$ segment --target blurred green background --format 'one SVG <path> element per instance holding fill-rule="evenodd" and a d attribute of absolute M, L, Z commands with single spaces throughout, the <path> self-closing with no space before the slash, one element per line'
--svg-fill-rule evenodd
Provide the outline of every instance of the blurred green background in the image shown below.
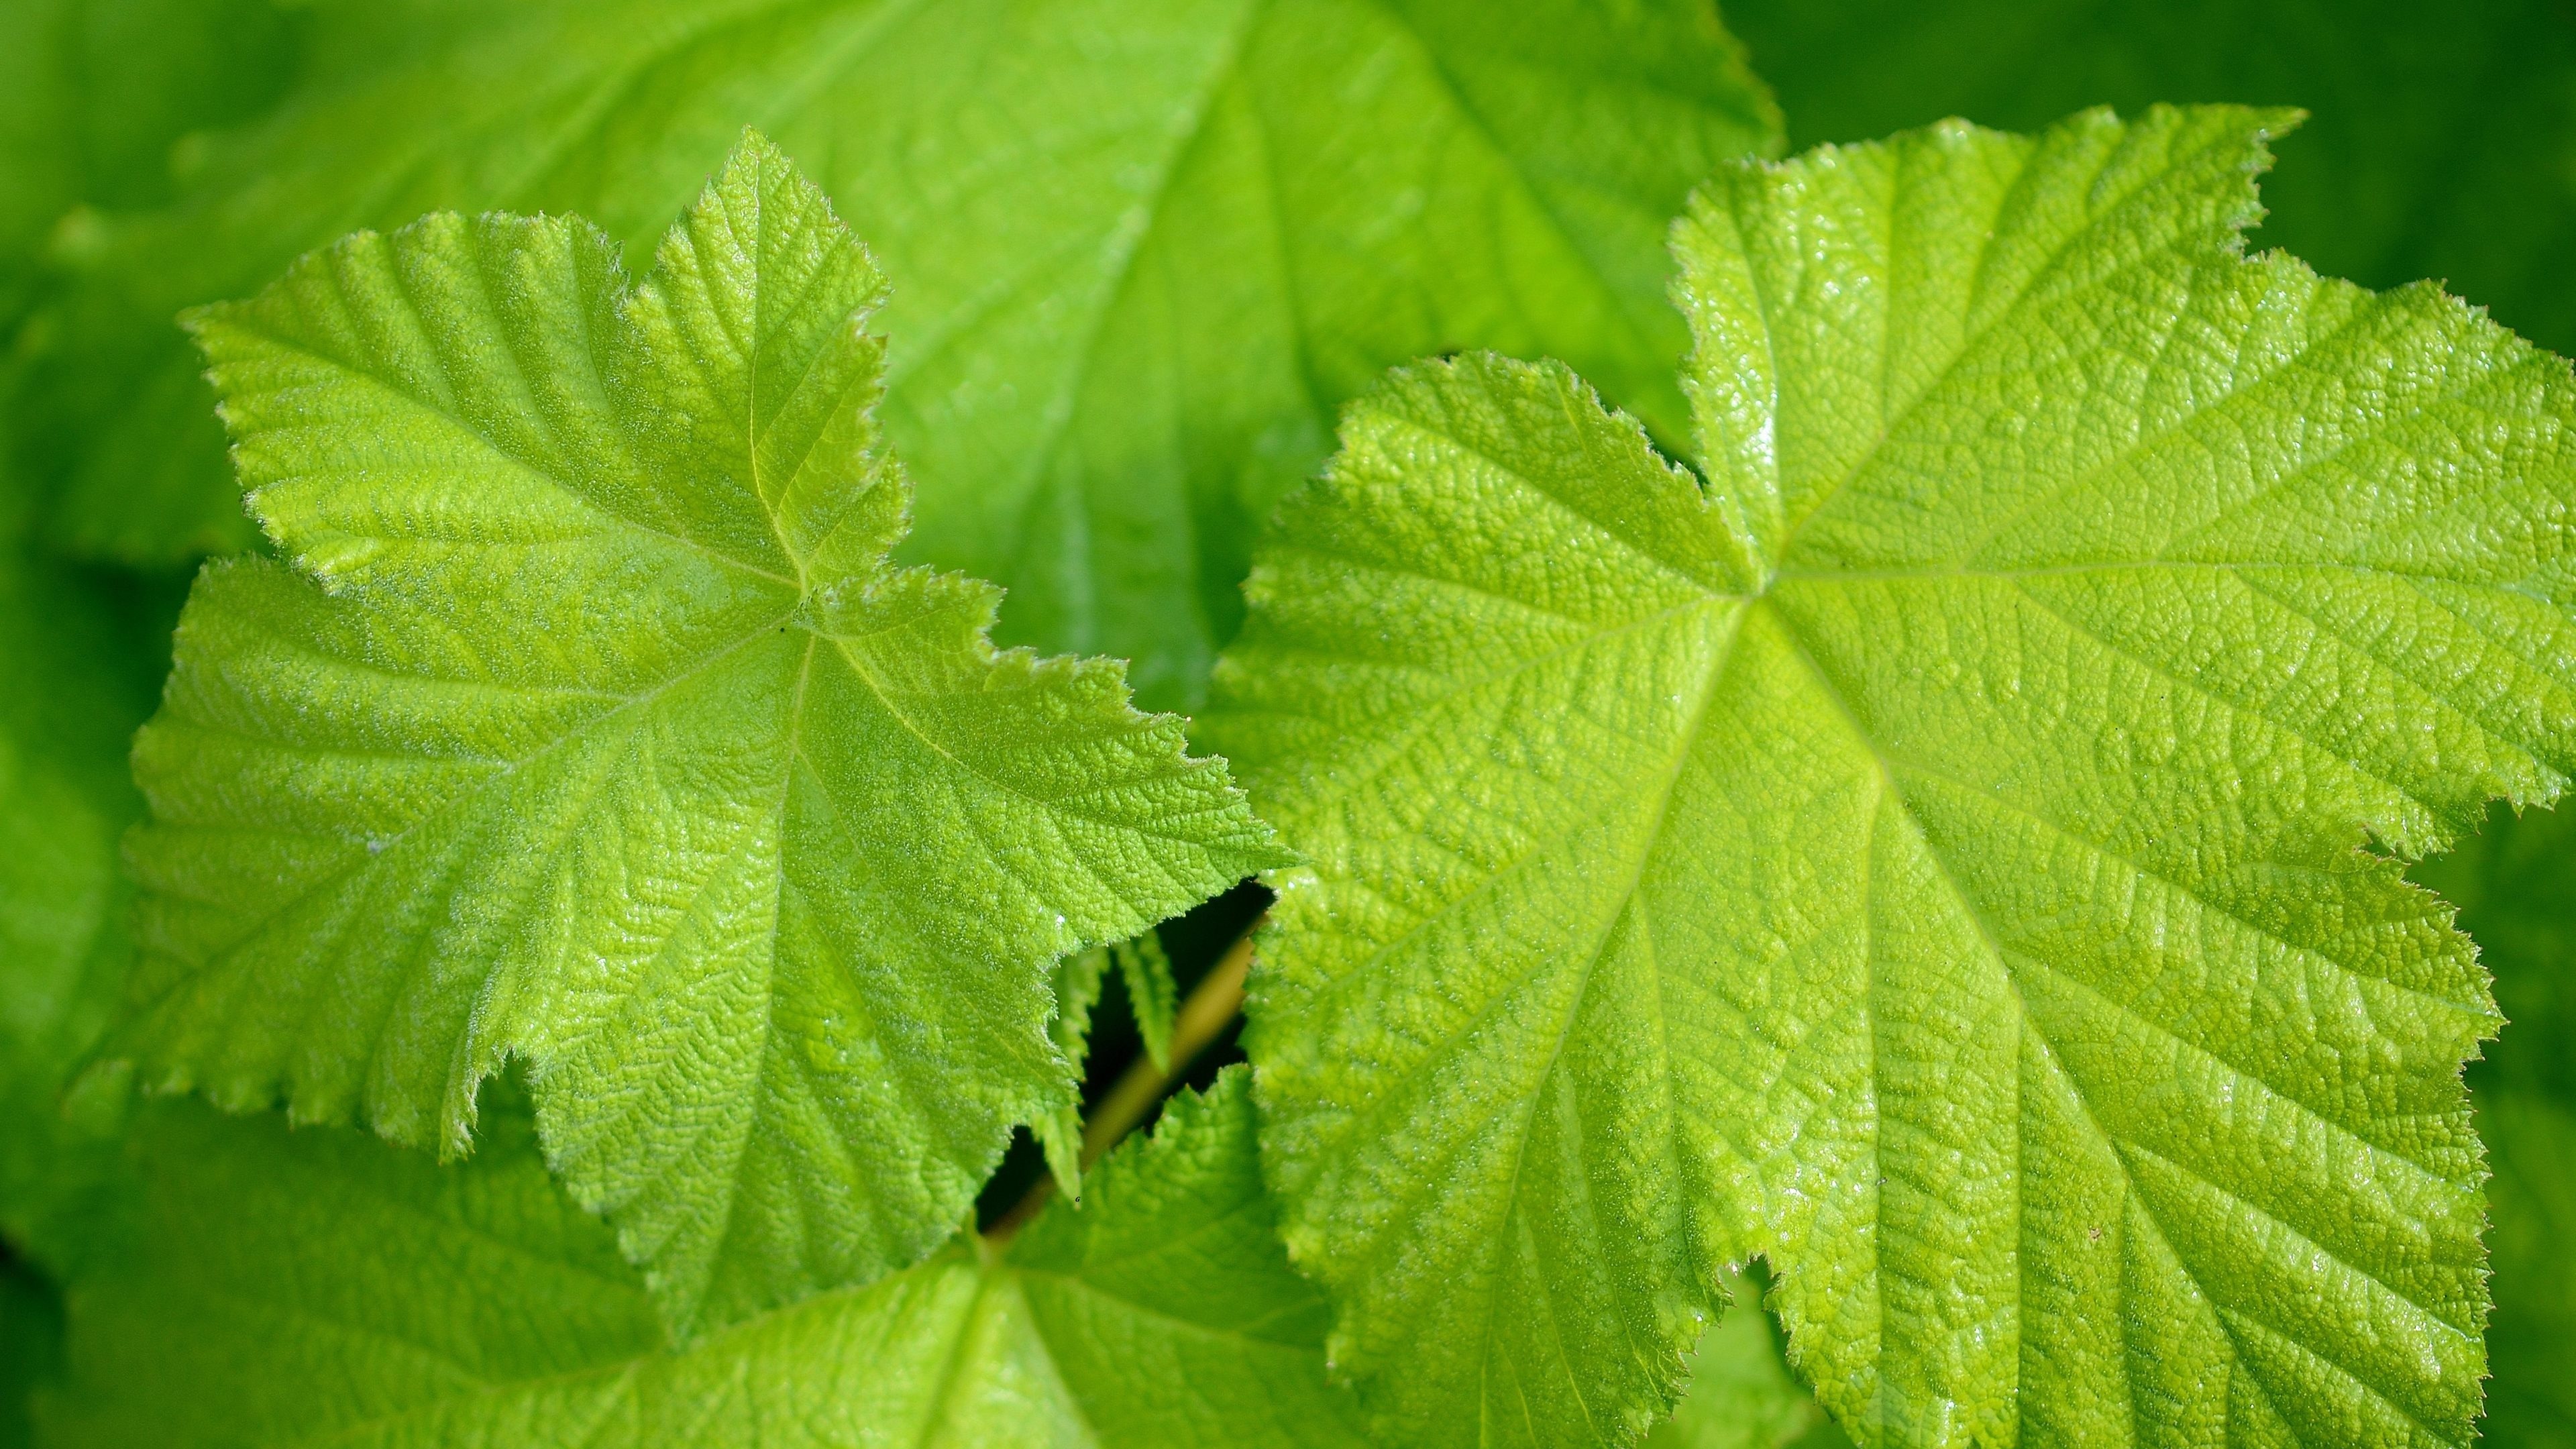
<path fill-rule="evenodd" d="M 1792 148 L 1869 138 L 1953 114 L 2000 129 L 2032 129 L 2082 107 L 2107 104 L 2127 114 L 2157 101 L 2292 104 L 2310 111 L 2308 124 L 2276 145 L 2278 164 L 2262 185 L 2271 216 L 2251 242 L 2291 250 L 2321 271 L 2382 288 L 2433 277 L 2547 348 L 2576 352 L 2576 283 L 2567 274 L 2576 228 L 2576 6 L 2550 0 L 1920 0 L 1737 0 L 1724 14 L 1783 107 Z"/>

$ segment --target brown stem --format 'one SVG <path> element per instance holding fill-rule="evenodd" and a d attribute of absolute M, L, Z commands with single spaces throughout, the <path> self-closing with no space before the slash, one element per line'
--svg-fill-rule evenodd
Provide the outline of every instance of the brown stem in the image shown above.
<path fill-rule="evenodd" d="M 1254 952 L 1253 935 L 1262 922 L 1257 918 L 1191 992 L 1176 1013 L 1166 1068 L 1157 1068 L 1149 1056 L 1139 1055 L 1095 1109 L 1085 1127 L 1080 1155 L 1081 1166 L 1087 1169 L 1138 1125 L 1182 1081 L 1197 1058 L 1218 1038 L 1239 1013 L 1244 1000 L 1246 980 Z M 1018 1202 L 984 1235 L 995 1245 L 1005 1242 L 1044 1206 L 1055 1186 L 1051 1175 L 1041 1174 Z"/>

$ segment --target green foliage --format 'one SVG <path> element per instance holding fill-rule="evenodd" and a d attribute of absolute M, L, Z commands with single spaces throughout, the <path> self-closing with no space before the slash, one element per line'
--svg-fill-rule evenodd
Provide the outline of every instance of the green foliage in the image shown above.
<path fill-rule="evenodd" d="M 20 541 L 0 539 L 0 963 L 0 1120 L 0 1234 L 42 1259 L 61 1267 L 77 1256 L 87 1195 L 113 1147 L 65 1116 L 58 1098 L 66 1078 L 114 1014 L 131 951 L 124 925 L 132 893 L 117 868 L 117 839 L 140 810 L 125 768 L 125 745 L 149 705 L 153 652 L 122 615 L 135 606 L 110 585 L 30 555 Z"/>
<path fill-rule="evenodd" d="M 2432 276 L 2553 350 L 2576 350 L 2576 289 L 2566 284 L 2565 244 L 2576 228 L 2576 16 L 2556 0 L 2482 0 L 2434 6 L 2391 0 L 2170 0 L 2112 5 L 2096 0 L 1731 0 L 1725 12 L 1788 111 L 1793 144 L 1862 140 L 1949 114 L 2005 129 L 2036 129 L 2081 106 L 2106 104 L 2131 112 L 2155 102 L 2232 101 L 2307 107 L 2313 118 L 2282 145 L 2283 172 L 2265 191 L 2270 214 L 2256 241 L 2290 250 L 2327 273 L 2382 287 Z"/>
<path fill-rule="evenodd" d="M 19 1251 L 60 1269 L 77 1257 L 87 1199 L 113 1147 L 64 1117 L 58 1099 L 64 1080 L 113 1015 L 130 953 L 125 923 L 131 890 L 117 867 L 117 841 L 141 807 L 126 770 L 126 744 L 149 709 L 155 679 L 167 662 L 154 635 L 168 626 L 153 589 L 65 567 L 29 546 L 20 484 L 0 462 L 0 1123 L 0 1236 Z M 0 391 L 15 380 L 0 370 Z"/>
<path fill-rule="evenodd" d="M 284 15 L 266 0 L 15 0 L 0 10 L 0 219 L 0 325 L 14 326 L 33 296 L 41 254 L 51 245 L 79 245 L 81 208 L 162 205 L 172 196 L 172 150 L 190 131 L 235 121 L 266 104 L 283 84 L 293 38 Z"/>
<path fill-rule="evenodd" d="M 1585 1445 L 1712 1449 L 2172 1444 L 2576 1446 L 2576 815 L 2543 813 L 2576 767 L 2576 379 L 2421 273 L 2554 344 L 2576 343 L 2560 243 L 2576 218 L 2576 22 L 2547 4 L 1741 4 L 1803 142 L 1954 121 L 1772 163 L 1784 126 L 1706 0 L 799 0 L 25 0 L 0 12 L 0 1444 Z M 1109 1152 L 1235 997 L 1254 871 L 1276 888 L 1237 1066 Z M 1035 1193 L 1003 1146 L 1025 1125 L 1059 1190 Z"/>
<path fill-rule="evenodd" d="M 895 279 L 886 428 L 923 483 L 911 557 L 995 579 L 1013 590 L 1005 636 L 1054 649 L 1104 649 L 1133 659 L 1141 694 L 1159 708 L 1195 701 L 1214 651 L 1234 629 L 1252 524 L 1325 451 L 1332 409 L 1390 364 L 1445 347 L 1482 346 L 1569 358 L 1678 438 L 1688 425 L 1669 376 L 1685 337 L 1665 306 L 1661 232 L 1691 186 L 1720 158 L 1777 144 L 1777 114 L 1701 3 L 1659 0 L 1609 9 L 1563 0 L 1495 8 L 1467 0 L 1058 0 L 1045 4 L 650 0 L 404 1 L 327 7 L 314 17 L 309 80 L 268 120 L 216 145 L 180 205 L 103 236 L 90 287 L 62 308 L 67 354 L 36 412 L 70 477 L 55 527 L 86 552 L 150 560 L 245 542 L 192 358 L 168 333 L 173 311 L 258 288 L 293 256 L 358 226 L 394 227 L 432 208 L 576 211 L 603 224 L 638 262 L 749 119 L 810 168 Z"/>
<path fill-rule="evenodd" d="M 1676 231 L 1701 483 L 1564 368 L 1478 356 L 1406 370 L 1350 413 L 1326 480 L 1290 500 L 1251 577 L 1252 620 L 1218 671 L 1217 743 L 1313 871 L 1287 877 L 1254 1007 L 1266 1150 L 1292 1256 L 1339 1301 L 1335 1348 L 1406 1443 L 1586 1442 L 1632 1435 L 1663 1410 L 1721 1264 L 1767 1255 L 1798 1367 L 1862 1442 L 2461 1444 L 2472 1436 L 2482 1370 L 2481 1155 L 2458 1070 L 2497 1020 L 2469 945 L 2387 857 L 2440 848 L 2497 797 L 2552 797 L 2576 758 L 2568 370 L 2428 286 L 2375 295 L 2236 248 L 2278 113 L 2210 108 L 2080 116 L 2029 139 L 1950 125 L 1770 166 L 1722 168 Z"/>
<path fill-rule="evenodd" d="M 1052 1207 L 1004 1252 L 982 1256 L 962 1245 L 870 1287 L 840 1290 L 747 1320 L 676 1353 L 661 1346 L 648 1298 L 604 1232 L 549 1181 L 523 1116 L 507 1104 L 487 1113 L 486 1149 L 451 1169 L 342 1130 L 287 1132 L 273 1119 L 231 1120 L 192 1106 L 155 1112 L 139 1139 L 146 1221 L 126 1270 L 83 1293 L 73 1320 L 74 1384 L 53 1412 L 53 1442 L 67 1446 L 281 1443 L 561 1445 L 840 1445 L 1357 1446 L 1342 1400 L 1322 1380 L 1323 1302 L 1286 1267 L 1260 1194 L 1247 1075 L 1237 1068 L 1205 1098 L 1178 1098 L 1155 1136 L 1107 1159 L 1083 1208 Z"/>
<path fill-rule="evenodd" d="M 298 1121 L 363 1120 L 397 1141 L 464 1150 L 478 1085 L 515 1054 L 531 1062 L 539 1133 L 577 1200 L 610 1216 L 678 1325 L 710 1323 L 905 1266 L 951 1233 L 1016 1122 L 1038 1121 L 1071 1093 L 1070 1066 L 1046 1039 L 1048 967 L 1069 949 L 1130 934 L 1284 857 L 1215 764 L 1183 757 L 1179 721 L 1132 712 L 1117 664 L 992 651 L 990 585 L 884 561 L 904 525 L 907 489 L 874 424 L 883 344 L 860 329 L 884 284 L 817 192 L 755 136 L 672 232 L 642 288 L 627 292 L 611 242 L 576 221 L 442 215 L 312 255 L 257 300 L 196 315 L 254 511 L 292 561 L 212 565 L 183 615 L 167 701 L 135 750 L 152 817 L 130 851 L 142 892 L 133 1015 L 116 1042 L 157 1089 L 196 1087 L 238 1111 L 283 1099 Z"/>
<path fill-rule="evenodd" d="M 61 1308 L 48 1285 L 17 1263 L 0 1261 L 0 1449 L 23 1449 L 34 1442 L 31 1410 L 33 1394 L 59 1372 L 62 1344 Z"/>
<path fill-rule="evenodd" d="M 1114 965 L 1119 972 L 1146 1056 L 1158 1068 L 1168 1070 L 1170 1041 L 1177 1011 L 1177 989 L 1169 960 L 1156 933 L 1149 932 L 1137 938 L 1066 957 L 1056 966 L 1053 985 L 1057 1012 L 1050 1034 L 1068 1061 L 1082 1061 L 1087 1054 L 1092 1013 L 1100 998 L 1106 972 Z M 1057 1188 L 1078 1201 L 1081 1192 L 1084 1127 L 1079 1102 L 1066 1102 L 1030 1125 Z"/>
<path fill-rule="evenodd" d="M 1157 1068 L 1169 1069 L 1171 1040 L 1178 1008 L 1178 992 L 1170 961 L 1157 934 L 1149 933 L 1132 941 L 1111 947 L 1138 1028 L 1146 1056 Z"/>
<path fill-rule="evenodd" d="M 1056 1012 L 1049 1030 L 1053 1042 L 1066 1061 L 1080 1063 L 1087 1058 L 1092 1014 L 1099 1000 L 1111 950 L 1106 946 L 1067 955 L 1055 965 L 1051 983 Z M 1067 1099 L 1029 1126 L 1043 1152 L 1048 1169 L 1058 1189 L 1078 1202 L 1081 1190 L 1081 1151 L 1083 1131 L 1080 1101 Z"/>

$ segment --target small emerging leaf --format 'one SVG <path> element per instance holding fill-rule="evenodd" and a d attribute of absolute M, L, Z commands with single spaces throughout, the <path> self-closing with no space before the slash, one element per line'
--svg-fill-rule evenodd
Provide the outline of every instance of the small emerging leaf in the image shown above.
<path fill-rule="evenodd" d="M 1170 1070 L 1170 1047 L 1177 1014 L 1178 993 L 1169 958 L 1162 945 L 1158 932 L 1148 932 L 1134 939 L 1111 947 L 1147 1057 L 1158 1070 Z"/>
<path fill-rule="evenodd" d="M 1179 721 L 1130 710 L 1119 665 L 992 650 L 993 587 L 885 560 L 905 528 L 907 488 L 875 424 L 884 346 L 860 328 L 885 288 L 867 255 L 773 147 L 753 136 L 664 242 L 651 277 L 630 293 L 609 239 L 575 219 L 435 215 L 388 237 L 364 233 L 304 260 L 259 299 L 196 315 L 253 509 L 288 558 L 210 567 L 183 617 L 166 703 L 135 751 L 152 818 L 130 848 L 143 893 L 135 1016 L 117 1043 L 156 1088 L 198 1087 L 234 1109 L 285 1098 L 298 1121 L 362 1120 L 400 1142 L 464 1149 L 478 1086 L 514 1055 L 530 1061 L 540 1137 L 579 1202 L 610 1217 L 677 1325 L 702 1325 L 905 1266 L 952 1231 L 1017 1123 L 1050 1114 L 1072 1091 L 1068 1064 L 1047 1038 L 1046 971 L 1063 952 L 1129 935 L 1282 858 L 1216 763 L 1185 758 Z"/>
<path fill-rule="evenodd" d="M 1052 983 L 1057 1012 L 1049 1032 L 1059 1051 L 1079 1072 L 1087 1059 L 1091 1016 L 1099 998 L 1111 947 L 1097 947 L 1065 956 L 1056 966 Z M 1083 1124 L 1079 1100 L 1067 1100 L 1031 1124 L 1032 1133 L 1042 1149 L 1048 1169 L 1058 1188 L 1071 1200 L 1080 1201 Z"/>

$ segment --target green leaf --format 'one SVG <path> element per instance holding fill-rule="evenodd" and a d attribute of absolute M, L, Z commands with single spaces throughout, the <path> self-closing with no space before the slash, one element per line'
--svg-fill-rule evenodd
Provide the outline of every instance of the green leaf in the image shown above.
<path fill-rule="evenodd" d="M 431 208 L 573 211 L 596 218 L 639 259 L 748 120 L 809 166 L 896 280 L 885 426 L 923 484 L 909 556 L 1008 584 L 1007 639 L 1133 658 L 1140 696 L 1158 708 L 1195 701 L 1214 651 L 1235 629 L 1253 522 L 1325 453 L 1333 410 L 1390 364 L 1446 348 L 1489 346 L 1567 358 L 1679 439 L 1688 423 L 1670 374 L 1687 338 L 1663 300 L 1662 228 L 1717 159 L 1776 145 L 1777 114 L 1702 0 L 1540 0 L 1503 9 L 1466 0 L 973 0 L 933 7 L 895 1 L 483 0 L 328 7 L 315 17 L 308 82 L 273 119 L 214 148 L 183 205 L 115 232 L 60 328 L 74 349 L 36 410 L 75 481 L 55 523 L 79 547 L 131 559 L 244 543 L 192 358 L 165 339 L 171 311 L 261 285 L 295 254 L 358 226 L 394 227 Z"/>
<path fill-rule="evenodd" d="M 515 1112 L 494 1110 L 487 1151 L 451 1169 L 342 1131 L 288 1131 L 272 1119 L 228 1120 L 194 1107 L 162 1110 L 141 1137 L 149 1217 L 135 1260 L 81 1288 L 72 1313 L 73 1387 L 47 1425 L 57 1445 L 478 1444 L 523 1446 L 838 1445 L 1357 1446 L 1345 1398 L 1322 1379 L 1323 1302 L 1286 1267 L 1259 1187 L 1247 1078 L 1236 1071 L 1206 1096 L 1178 1098 L 1155 1135 L 1108 1158 L 1084 1208 L 1052 1207 L 1006 1253 L 984 1258 L 964 1246 L 867 1288 L 844 1289 L 748 1320 L 676 1354 L 658 1347 L 650 1309 L 602 1231 L 551 1185 Z"/>
<path fill-rule="evenodd" d="M 2576 1238 L 2576 1106 L 2565 1099 L 2479 1083 L 2479 1122 L 2490 1150 L 2492 1289 L 2496 1306 L 2489 1327 L 2490 1368 L 2483 1442 L 2499 1449 L 2576 1444 L 2576 1384 L 2570 1381 L 2569 1365 L 2576 1360 L 2576 1256 L 2568 1248 Z M 2564 956 L 2553 967 L 2567 970 Z"/>
<path fill-rule="evenodd" d="M 1087 1060 L 1091 1017 L 1100 995 L 1111 947 L 1099 947 L 1067 955 L 1058 962 L 1052 975 L 1052 992 L 1057 1010 L 1049 1034 L 1064 1059 L 1079 1070 Z M 1064 1101 L 1030 1126 L 1056 1185 L 1069 1199 L 1080 1201 L 1083 1125 L 1079 1098 Z"/>
<path fill-rule="evenodd" d="M 1178 991 L 1172 967 L 1157 932 L 1149 932 L 1131 941 L 1117 944 L 1110 949 L 1117 964 L 1146 1055 L 1158 1070 L 1170 1070 L 1170 1046 L 1178 1009 Z"/>
<path fill-rule="evenodd" d="M 1427 1441 L 1622 1442 L 1663 1409 L 1721 1264 L 1767 1255 L 1797 1363 L 1845 1428 L 1867 1444 L 2194 1441 L 2373 1445 L 2466 1443 L 2481 1372 L 2480 1156 L 2458 1070 L 2497 1020 L 2469 945 L 2395 863 L 2475 825 L 2489 796 L 2552 797 L 2576 762 L 2575 479 L 2568 370 L 2427 285 L 2376 295 L 2234 247 L 2277 114 L 2217 108 L 2076 117 L 2032 139 L 1953 125 L 1718 175 L 1677 230 L 1703 484 L 1563 368 L 1477 356 L 1407 371 L 1349 414 L 1327 479 L 1289 504 L 1252 577 L 1253 620 L 1219 672 L 1218 743 L 1312 872 L 1287 875 L 1253 1005 L 1269 1163 L 1292 1256 L 1337 1297 L 1336 1357 L 1366 1381 L 1382 1416 Z"/>
<path fill-rule="evenodd" d="M 2419 5 L 2400 0 L 2168 0 L 2154 5 L 2106 5 L 2094 0 L 1841 0 L 1728 0 L 1725 14 L 1787 110 L 1793 145 L 1863 139 L 1951 114 L 2005 129 L 2035 129 L 2080 106 L 2106 104 L 2132 111 L 2158 101 L 2251 101 L 2306 107 L 2314 118 L 2282 146 L 2283 174 L 2265 189 L 2269 214 L 2256 240 L 2292 251 L 2323 271 L 2381 287 L 2434 276 L 2549 348 L 2576 352 L 2576 286 L 2569 286 L 2565 241 L 2576 229 L 2576 29 L 2557 0 L 2487 0 L 2475 5 Z"/>
<path fill-rule="evenodd" d="M 2576 1159 L 2576 1064 L 2566 1047 L 2576 1036 L 2576 811 L 2513 814 L 2493 810 L 2484 830 L 2447 856 L 2425 861 L 2409 874 L 2460 905 L 2460 924 L 2477 940 L 2507 1022 L 2499 1041 L 2467 1072 L 2482 1134 L 2489 1147 L 2493 1316 L 2487 1329 L 2491 1368 L 2483 1442 L 2504 1449 L 2576 1445 L 2576 1383 L 2567 1372 L 2576 1355 Z"/>
<path fill-rule="evenodd" d="M 117 1040 L 154 1088 L 198 1088 L 235 1110 L 285 1099 L 297 1121 L 363 1121 L 400 1142 L 464 1150 L 478 1086 L 513 1055 L 529 1060 L 547 1154 L 583 1206 L 607 1214 L 683 1329 L 906 1266 L 951 1234 L 1016 1124 L 1044 1116 L 1071 1093 L 1069 1066 L 1048 1040 L 1047 969 L 1063 952 L 1128 935 L 1284 858 L 1215 762 L 1185 758 L 1179 720 L 1134 713 L 1117 663 L 995 652 L 985 639 L 998 591 L 976 580 L 886 564 L 909 493 L 874 424 L 883 344 L 860 329 L 883 283 L 819 194 L 755 135 L 666 241 L 650 278 L 629 293 L 610 241 L 577 220 L 440 216 L 311 255 L 259 299 L 197 315 L 253 508 L 295 566 L 252 559 L 208 568 L 183 617 L 165 706 L 137 743 L 136 772 L 153 812 L 129 851 L 141 887 L 134 1017 Z"/>
<path fill-rule="evenodd" d="M 1116 963 L 1147 1055 L 1158 1069 L 1169 1071 L 1169 1049 L 1177 1008 L 1177 988 L 1157 931 L 1149 930 L 1136 938 L 1068 957 L 1057 965 L 1053 989 L 1058 1008 L 1052 1035 L 1067 1060 L 1079 1065 L 1087 1061 L 1091 1015 L 1099 999 L 1106 969 Z M 1058 1189 L 1078 1201 L 1081 1194 L 1082 1153 L 1085 1130 L 1079 1102 L 1067 1102 L 1031 1126 Z"/>

